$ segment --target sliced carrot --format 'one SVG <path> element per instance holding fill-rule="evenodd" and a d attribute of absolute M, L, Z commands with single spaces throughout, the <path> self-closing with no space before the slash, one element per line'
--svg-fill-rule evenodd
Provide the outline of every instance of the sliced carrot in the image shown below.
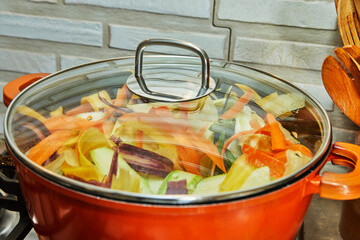
<path fill-rule="evenodd" d="M 249 122 L 250 125 L 252 129 L 261 129 L 262 128 L 260 124 L 257 120 L 252 118 Z"/>
<path fill-rule="evenodd" d="M 126 84 L 120 89 L 118 89 L 117 96 L 115 100 L 114 101 L 114 105 L 117 106 L 126 106 L 128 102 L 128 97 L 127 97 L 130 91 L 129 90 Z"/>
<path fill-rule="evenodd" d="M 102 131 L 107 138 L 110 138 L 114 125 L 115 125 L 114 122 L 109 119 L 107 120 L 105 120 L 102 124 Z"/>
<path fill-rule="evenodd" d="M 269 124 L 266 124 L 265 126 L 257 130 L 256 133 L 263 134 L 270 136 L 271 136 L 271 130 Z"/>
<path fill-rule="evenodd" d="M 67 167 L 62 168 L 63 171 L 65 176 L 72 178 L 79 178 L 84 180 L 87 181 L 93 180 L 100 181 L 102 180 L 103 176 L 100 172 L 96 166 L 81 166 L 79 167 L 71 167 L 65 168 Z"/>
<path fill-rule="evenodd" d="M 284 133 L 282 131 L 280 128 L 279 124 L 276 120 L 273 114 L 269 113 L 267 113 L 266 118 L 268 122 L 271 132 L 272 151 L 282 151 L 287 149 L 287 144 Z"/>
<path fill-rule="evenodd" d="M 92 106 L 88 103 L 84 103 L 86 104 L 82 104 L 77 107 L 74 108 L 66 112 L 65 114 L 69 116 L 78 115 L 76 114 L 82 113 L 94 111 L 93 110 Z"/>
<path fill-rule="evenodd" d="M 220 156 L 217 148 L 214 144 L 207 139 L 203 137 L 197 137 L 192 139 L 192 146 L 194 146 L 209 157 L 216 165 L 217 166 L 225 173 L 227 172 L 225 167 L 223 158 Z M 194 136 L 196 135 L 192 135 L 189 137 Z"/>
<path fill-rule="evenodd" d="M 206 131 L 208 128 L 208 126 L 204 125 L 206 126 L 204 126 L 197 132 L 197 136 L 202 137 L 204 137 L 204 135 Z"/>
<path fill-rule="evenodd" d="M 241 112 L 245 106 L 250 100 L 254 93 L 252 90 L 247 90 L 236 102 L 233 106 L 224 113 L 220 118 L 223 119 L 231 119 L 235 117 L 237 113 Z"/>
<path fill-rule="evenodd" d="M 228 147 L 231 143 L 232 142 L 239 138 L 239 137 L 251 134 L 253 134 L 257 131 L 255 130 L 250 130 L 246 131 L 243 131 L 235 134 L 230 137 L 224 144 L 222 149 L 221 156 L 224 157 L 225 152 Z"/>
<path fill-rule="evenodd" d="M 181 160 L 181 163 L 187 172 L 202 176 L 201 175 L 199 169 L 200 163 L 200 159 L 199 155 L 195 149 L 187 148 L 180 146 L 178 146 L 179 159 Z"/>
<path fill-rule="evenodd" d="M 180 105 L 180 118 L 185 119 L 187 119 L 188 114 L 188 110 L 189 102 L 181 102 Z"/>
<path fill-rule="evenodd" d="M 143 136 L 143 131 L 139 130 L 137 130 L 136 135 L 136 146 L 140 148 L 142 148 Z"/>
<path fill-rule="evenodd" d="M 218 153 L 218 151 L 215 145 L 203 136 L 200 136 L 190 124 L 189 122 L 183 119 L 178 119 L 169 116 L 164 117 L 172 113 L 164 109 L 161 110 L 163 117 L 156 114 L 151 114 L 138 112 L 134 112 L 126 114 L 118 118 L 121 120 L 135 120 L 142 124 L 147 124 L 151 126 L 158 131 L 171 138 L 172 143 L 176 145 L 181 145 L 194 146 L 204 153 L 225 173 L 226 171 L 223 159 Z M 182 144 L 180 141 L 185 137 L 187 144 Z"/>
<path fill-rule="evenodd" d="M 36 111 L 26 106 L 22 105 L 18 106 L 17 105 L 16 110 L 17 112 L 22 114 L 23 115 L 29 116 L 34 118 L 40 121 L 41 122 L 43 122 L 46 118 Z"/>
<path fill-rule="evenodd" d="M 173 116 L 169 108 L 165 106 L 161 106 L 159 107 L 152 107 L 149 112 L 149 114 L 153 114 L 160 117 L 167 118 L 168 118 L 172 119 L 173 117 Z"/>
<path fill-rule="evenodd" d="M 253 148 L 248 145 L 244 144 L 242 149 L 245 156 L 247 160 L 252 166 L 259 167 L 268 166 L 270 170 L 270 175 L 273 177 L 278 178 L 282 177 L 285 171 L 285 163 L 273 157 L 268 155 L 264 152 L 260 150 L 257 150 Z"/>
<path fill-rule="evenodd" d="M 79 130 L 84 129 L 102 124 L 103 122 L 107 117 L 107 116 L 97 121 L 90 121 L 85 119 L 79 118 L 72 116 L 61 115 L 61 116 L 52 117 L 47 119 L 43 122 L 45 126 L 49 129 L 50 132 L 54 132 L 58 130 L 73 129 L 77 129 Z"/>
<path fill-rule="evenodd" d="M 27 157 L 36 163 L 40 165 L 42 164 L 53 154 L 69 139 L 77 135 L 79 132 L 75 130 L 60 130 L 51 134 L 42 140 L 36 145 L 31 149 L 27 155 Z"/>
<path fill-rule="evenodd" d="M 287 151 L 285 150 L 286 151 L 281 151 L 273 155 L 273 157 L 277 159 L 282 162 L 286 163 L 287 161 Z"/>
<path fill-rule="evenodd" d="M 125 114 L 118 118 L 120 120 L 134 120 L 142 123 L 147 124 L 161 131 L 168 133 L 172 133 L 176 132 L 179 133 L 184 133 L 185 129 L 191 127 L 190 123 L 187 121 L 183 119 L 176 119 L 172 117 L 168 116 L 170 114 L 165 114 L 165 111 L 162 112 L 163 116 L 160 116 L 156 114 L 138 112 L 134 112 Z M 165 117 L 165 115 L 167 116 L 169 117 Z"/>

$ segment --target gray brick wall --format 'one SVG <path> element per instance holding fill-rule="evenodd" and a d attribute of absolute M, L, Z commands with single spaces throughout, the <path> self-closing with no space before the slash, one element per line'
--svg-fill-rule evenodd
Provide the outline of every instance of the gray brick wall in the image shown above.
<path fill-rule="evenodd" d="M 320 69 L 325 56 L 333 54 L 333 49 L 343 45 L 338 31 L 335 6 L 333 0 L 169 0 L 135 0 L 129 1 L 113 0 L 13 0 L 0 2 L 0 82 L 7 82 L 25 73 L 44 72 L 53 72 L 76 65 L 106 58 L 133 55 L 136 46 L 143 39 L 154 37 L 162 37 L 182 39 L 199 45 L 206 50 L 211 58 L 227 60 L 249 65 L 269 72 L 296 84 L 305 89 L 322 103 L 336 121 L 334 125 L 350 129 L 356 129 L 334 106 L 322 85 Z"/>

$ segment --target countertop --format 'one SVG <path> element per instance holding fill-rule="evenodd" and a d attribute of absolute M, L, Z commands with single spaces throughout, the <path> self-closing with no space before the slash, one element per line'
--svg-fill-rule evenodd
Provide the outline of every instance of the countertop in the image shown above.
<path fill-rule="evenodd" d="M 320 198 L 318 195 L 314 195 L 304 221 L 303 236 L 304 240 L 342 240 L 339 230 L 339 224 L 341 213 L 342 201 L 331 200 L 327 199 Z"/>

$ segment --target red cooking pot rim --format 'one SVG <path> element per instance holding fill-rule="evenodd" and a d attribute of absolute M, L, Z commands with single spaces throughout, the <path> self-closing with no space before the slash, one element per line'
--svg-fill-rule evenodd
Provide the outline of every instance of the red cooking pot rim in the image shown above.
<path fill-rule="evenodd" d="M 241 74 L 245 73 L 263 77 L 271 80 L 273 84 L 294 90 L 305 96 L 307 103 L 316 113 L 316 117 L 321 119 L 320 126 L 322 129 L 322 143 L 314 155 L 313 159 L 305 166 L 299 170 L 283 178 L 273 181 L 266 185 L 256 188 L 247 190 L 226 192 L 218 194 L 206 195 L 190 195 L 186 196 L 142 194 L 128 192 L 109 189 L 80 182 L 54 173 L 40 166 L 27 158 L 18 148 L 13 138 L 11 127 L 14 117 L 14 108 L 27 98 L 32 98 L 31 93 L 39 93 L 39 90 L 64 78 L 68 79 L 75 72 L 84 69 L 103 68 L 110 65 L 126 66 L 135 59 L 131 57 L 125 57 L 106 60 L 85 64 L 55 73 L 43 78 L 23 90 L 11 103 L 5 117 L 5 136 L 7 144 L 10 150 L 17 159 L 28 168 L 48 180 L 64 187 L 72 189 L 98 197 L 102 197 L 114 200 L 122 200 L 140 203 L 163 204 L 169 205 L 188 204 L 203 204 L 236 200 L 252 197 L 278 190 L 294 183 L 304 178 L 324 163 L 326 157 L 330 151 L 331 141 L 331 124 L 325 109 L 320 105 L 318 101 L 305 92 L 294 85 L 282 79 L 262 71 L 238 64 L 220 61 L 212 61 L 212 74 L 219 70 L 221 73 Z M 177 56 L 146 56 L 145 58 L 155 62 L 162 61 L 167 62 L 182 62 L 189 63 L 198 62 L 198 58 Z"/>

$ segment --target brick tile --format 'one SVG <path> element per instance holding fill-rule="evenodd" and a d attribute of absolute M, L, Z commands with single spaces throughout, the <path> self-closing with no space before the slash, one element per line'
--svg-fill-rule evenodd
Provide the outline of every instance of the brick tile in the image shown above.
<path fill-rule="evenodd" d="M 57 0 L 29 0 L 28 1 L 32 2 L 36 2 L 51 3 L 56 3 L 59 1 Z"/>
<path fill-rule="evenodd" d="M 176 15 L 200 18 L 210 18 L 211 12 L 211 0 L 166 0 L 168 1 L 160 0 L 135 0 L 129 1 L 109 0 L 106 1 L 102 0 L 65 0 L 65 4 L 84 4 L 104 7 L 113 8 L 119 8 L 133 10 L 143 11 L 164 14 Z"/>
<path fill-rule="evenodd" d="M 7 36 L 24 38 L 37 39 L 60 42 L 71 43 L 95 46 L 102 46 L 103 33 L 102 28 L 102 24 L 99 22 L 83 21 L 68 19 L 45 17 L 40 17 L 31 15 L 17 14 L 6 12 L 2 12 L 0 15 L 0 35 Z"/>
<path fill-rule="evenodd" d="M 227 35 L 219 33 L 215 33 L 211 34 L 210 33 L 188 32 L 183 31 L 183 32 L 166 31 L 157 29 L 137 27 L 128 26 L 120 25 L 110 25 L 111 38 L 110 39 L 110 47 L 131 50 L 135 50 L 137 46 L 142 40 L 150 38 L 170 38 L 182 40 L 190 42 L 196 44 L 205 50 L 211 58 L 224 59 L 226 58 L 227 40 Z M 162 52 L 166 52 L 180 54 L 190 54 L 185 50 L 177 50 L 171 47 L 161 47 L 161 53 Z M 150 51 L 158 52 L 160 49 L 153 47 Z"/>
<path fill-rule="evenodd" d="M 245 22 L 250 22 L 280 25 L 309 28 L 335 30 L 337 27 L 337 18 L 334 1 L 318 1 L 296 0 L 298 1 L 290 0 L 247 0 L 217 0 L 216 6 L 218 7 L 218 11 L 217 18 L 223 20 L 231 20 Z"/>
<path fill-rule="evenodd" d="M 51 73 L 56 72 L 56 59 L 55 55 L 51 54 L 42 54 L 31 52 L 22 51 L 5 49 L 0 48 L 0 70 L 28 73 Z"/>
<path fill-rule="evenodd" d="M 261 39 L 238 37 L 235 39 L 234 60 L 237 61 L 241 61 L 245 62 L 266 64 L 271 65 L 284 66 L 315 70 L 320 70 L 324 59 L 329 55 L 333 54 L 335 47 L 331 46 L 316 44 L 287 41 L 282 41 Z"/>

